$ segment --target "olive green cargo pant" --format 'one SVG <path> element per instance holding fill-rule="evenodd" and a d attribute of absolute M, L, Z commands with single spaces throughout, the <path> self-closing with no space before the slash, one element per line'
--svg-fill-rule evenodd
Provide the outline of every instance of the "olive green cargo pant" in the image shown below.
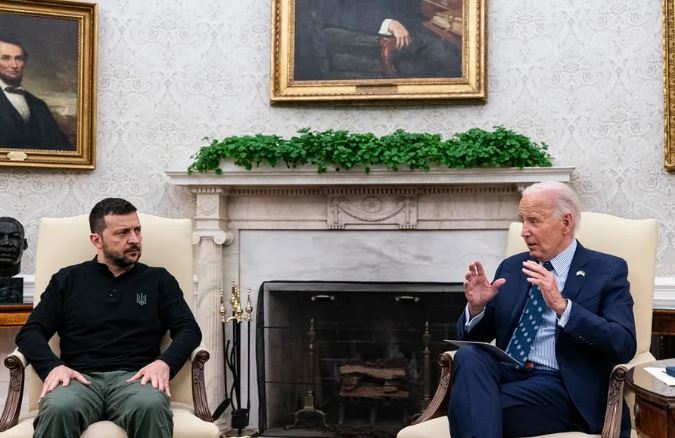
<path fill-rule="evenodd" d="M 135 373 L 126 371 L 112 371 L 114 372 L 91 373 L 84 376 L 92 383 L 88 386 L 72 379 L 67 387 L 59 386 L 49 393 L 41 400 L 38 415 L 34 421 L 34 438 L 79 438 L 81 433 L 92 423 L 102 420 L 112 421 L 127 432 L 129 438 L 172 438 L 173 420 L 168 397 L 163 393 L 153 388 L 151 384 L 141 385 L 138 381 L 126 383 Z"/>

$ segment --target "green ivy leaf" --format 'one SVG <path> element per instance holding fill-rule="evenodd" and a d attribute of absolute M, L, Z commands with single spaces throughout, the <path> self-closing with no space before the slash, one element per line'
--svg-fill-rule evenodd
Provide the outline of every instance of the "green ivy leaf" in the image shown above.
<path fill-rule="evenodd" d="M 192 156 L 194 160 L 188 168 L 188 173 L 213 171 L 217 174 L 222 174 L 219 164 L 221 159 L 232 159 L 235 164 L 249 170 L 263 163 L 274 167 L 281 161 L 289 168 L 310 164 L 316 166 L 318 173 L 326 173 L 330 167 L 337 171 L 362 166 L 366 174 L 371 173 L 371 166 L 382 165 L 395 172 L 401 167 L 429 171 L 432 166 L 442 165 L 450 168 L 517 167 L 521 168 L 533 166 L 550 167 L 552 163 L 547 144 L 534 142 L 524 135 L 516 133 L 498 125 L 492 132 L 473 127 L 444 141 L 438 133 L 412 133 L 399 129 L 388 135 L 378 137 L 371 133 L 351 133 L 345 130 L 313 131 L 309 128 L 300 129 L 297 134 L 289 139 L 284 139 L 278 136 L 261 134 L 225 137 L 221 140 L 203 138 L 209 143 Z"/>

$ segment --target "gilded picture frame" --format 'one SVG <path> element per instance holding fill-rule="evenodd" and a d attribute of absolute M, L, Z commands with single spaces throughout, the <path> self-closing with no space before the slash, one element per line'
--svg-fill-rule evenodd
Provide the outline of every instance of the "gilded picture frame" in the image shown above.
<path fill-rule="evenodd" d="M 664 78 L 664 150 L 665 157 L 664 166 L 670 172 L 675 172 L 675 58 L 675 0 L 663 0 L 663 13 L 662 17 L 663 21 L 663 44 Z"/>
<path fill-rule="evenodd" d="M 273 104 L 294 103 L 382 103 L 402 101 L 431 102 L 484 102 L 487 94 L 486 79 L 486 0 L 370 0 L 272 0 L 271 82 L 270 99 Z"/>
<path fill-rule="evenodd" d="M 97 4 L 62 0 L 0 0 L 0 166 L 53 168 L 90 170 L 95 168 Z"/>

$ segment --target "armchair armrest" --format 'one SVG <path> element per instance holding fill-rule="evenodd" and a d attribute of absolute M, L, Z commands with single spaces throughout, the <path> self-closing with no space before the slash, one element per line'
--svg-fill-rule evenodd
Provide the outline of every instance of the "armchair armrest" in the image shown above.
<path fill-rule="evenodd" d="M 190 358 L 192 365 L 192 390 L 194 413 L 198 418 L 208 422 L 213 422 L 213 420 L 208 405 L 205 387 L 204 376 L 204 364 L 210 359 L 210 354 L 205 346 L 201 345 L 191 352 L 191 356 Z"/>
<path fill-rule="evenodd" d="M 394 37 L 386 36 L 380 36 L 378 39 L 381 49 L 380 55 L 382 68 L 382 73 L 385 78 L 395 78 L 398 74 L 395 67 L 393 63 L 393 59 L 396 49 L 396 40 Z"/>
<path fill-rule="evenodd" d="M 637 355 L 628 363 L 615 366 L 610 377 L 608 392 L 608 398 L 605 419 L 602 434 L 602 438 L 619 438 L 622 415 L 622 402 L 628 394 L 624 392 L 625 379 L 629 370 L 637 365 L 648 363 L 655 360 L 654 356 L 649 352 L 644 352 Z M 629 408 L 632 403 L 629 402 Z"/>
<path fill-rule="evenodd" d="M 601 438 L 618 438 L 620 435 L 623 401 L 623 391 L 625 379 L 629 368 L 627 364 L 616 365 L 611 374 L 608 391 L 608 395 L 606 411 L 604 423 Z"/>
<path fill-rule="evenodd" d="M 18 421 L 23 396 L 23 392 L 25 377 L 25 369 L 27 365 L 27 361 L 24 355 L 16 349 L 4 360 L 5 366 L 9 369 L 10 375 L 9 385 L 4 409 L 0 418 L 0 432 L 4 431 L 16 425 Z"/>
<path fill-rule="evenodd" d="M 439 364 L 441 367 L 441 374 L 438 386 L 434 395 L 430 403 L 422 413 L 412 424 L 418 424 L 433 418 L 446 415 L 449 399 L 452 380 L 453 358 L 454 351 L 446 351 L 439 356 Z"/>

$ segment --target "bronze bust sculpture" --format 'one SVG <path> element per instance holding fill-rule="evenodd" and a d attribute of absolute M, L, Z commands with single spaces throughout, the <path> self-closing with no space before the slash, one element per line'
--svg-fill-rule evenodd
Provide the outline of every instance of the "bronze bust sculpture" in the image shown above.
<path fill-rule="evenodd" d="M 23 278 L 12 278 L 20 272 L 22 253 L 27 247 L 27 242 L 22 224 L 14 218 L 8 217 L 0 217 L 0 303 L 23 303 Z"/>
<path fill-rule="evenodd" d="M 11 277 L 19 273 L 22 255 L 24 250 L 27 249 L 27 241 L 25 238 L 24 229 L 21 223 L 15 219 L 10 217 L 0 217 L 0 277 Z"/>

